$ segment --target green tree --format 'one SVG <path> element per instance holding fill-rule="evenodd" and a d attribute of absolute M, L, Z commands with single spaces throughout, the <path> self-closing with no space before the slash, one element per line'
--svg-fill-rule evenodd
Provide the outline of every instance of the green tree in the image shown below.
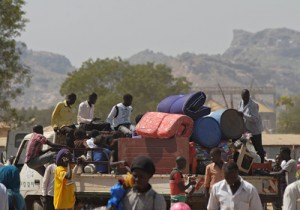
<path fill-rule="evenodd" d="M 104 119 L 105 119 L 113 106 L 117 103 L 122 101 L 122 96 L 126 93 L 132 94 L 134 98 L 133 105 L 134 111 L 132 116 L 149 111 L 155 111 L 158 103 L 167 96 L 177 94 L 190 92 L 191 84 L 183 77 L 177 78 L 173 77 L 171 69 L 164 65 L 155 65 L 151 63 L 140 65 L 131 65 L 127 62 L 118 58 L 116 59 L 106 59 L 89 60 L 83 63 L 80 69 L 71 73 L 63 83 L 60 90 L 61 95 L 66 95 L 72 92 L 76 93 L 78 99 L 75 105 L 77 107 L 78 103 L 86 99 L 90 93 L 95 92 L 98 94 L 98 98 L 95 108 L 95 115 Z"/>
<path fill-rule="evenodd" d="M 289 97 L 280 97 L 282 98 L 284 103 L 280 103 L 286 108 L 279 113 L 278 122 L 278 132 L 283 133 L 295 133 L 299 134 L 300 132 L 300 95 L 295 95 L 297 96 Z"/>
<path fill-rule="evenodd" d="M 10 107 L 10 102 L 17 97 L 22 94 L 22 86 L 25 84 L 29 84 L 29 76 L 30 72 L 29 68 L 20 63 L 20 52 L 16 48 L 16 43 L 15 38 L 19 36 L 21 31 L 24 30 L 25 24 L 27 20 L 24 17 L 24 11 L 22 11 L 22 7 L 24 4 L 24 0 L 0 0 L 0 91 L 0 119 L 6 121 L 10 121 L 14 119 L 12 116 L 16 116 L 16 111 Z"/>

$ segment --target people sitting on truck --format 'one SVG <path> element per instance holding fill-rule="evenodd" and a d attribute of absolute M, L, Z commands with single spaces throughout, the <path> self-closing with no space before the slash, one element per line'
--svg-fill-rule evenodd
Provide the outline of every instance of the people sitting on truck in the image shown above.
<path fill-rule="evenodd" d="M 58 103 L 55 108 L 52 114 L 51 125 L 54 130 L 57 134 L 60 134 L 66 136 L 66 142 L 68 146 L 73 148 L 74 146 L 74 132 L 76 127 L 75 127 L 73 119 L 74 114 L 71 106 L 75 103 L 76 99 L 76 94 L 72 93 L 68 95 L 67 94 L 66 100 L 63 101 Z"/>
<path fill-rule="evenodd" d="M 180 156 L 176 158 L 176 167 L 174 168 L 173 169 L 170 174 L 170 180 L 169 180 L 171 199 L 171 205 L 172 205 L 178 202 L 186 202 L 187 200 L 186 192 L 185 191 L 191 186 L 195 185 L 196 183 L 194 180 L 190 179 L 189 180 L 189 181 L 186 185 L 183 175 L 183 171 L 186 167 L 187 163 L 187 160 L 183 157 Z"/>
<path fill-rule="evenodd" d="M 297 163 L 294 159 L 292 159 L 290 155 L 291 153 L 291 151 L 289 147 L 281 147 L 280 151 L 280 155 L 282 159 L 282 160 L 286 161 L 286 162 L 280 171 L 276 172 L 271 172 L 270 175 L 281 176 L 281 175 L 285 175 L 287 185 L 291 184 L 292 182 L 296 181 Z"/>
<path fill-rule="evenodd" d="M 136 127 L 131 124 L 131 119 L 130 121 L 132 110 L 133 110 L 131 105 L 133 100 L 133 96 L 129 94 L 125 94 L 123 97 L 123 103 L 118 103 L 117 105 L 113 106 L 106 120 L 106 122 L 110 123 L 111 126 L 113 130 L 119 130 L 125 134 L 131 136 L 132 132 L 135 128 Z"/>
<path fill-rule="evenodd" d="M 99 119 L 101 118 L 95 118 L 94 115 L 95 104 L 97 100 L 98 97 L 96 93 L 92 93 L 86 101 L 80 103 L 79 105 L 77 117 L 77 121 L 80 126 L 78 127 L 81 129 L 86 131 L 90 131 L 95 129 L 101 131 L 109 131 L 111 130 L 110 125 L 109 123 L 103 122 Z"/>
<path fill-rule="evenodd" d="M 26 206 L 25 201 L 21 194 L 20 193 L 20 174 L 18 168 L 13 165 L 6 165 L 8 166 L 1 167 L 0 170 L 0 183 L 2 183 L 6 188 L 8 197 L 9 209 L 26 210 Z M 0 200 L 1 203 L 3 201 L 1 200 Z"/>
<path fill-rule="evenodd" d="M 86 141 L 86 145 L 87 143 L 88 148 L 96 148 L 97 146 L 94 142 L 96 137 L 101 134 L 98 132 L 100 131 L 94 130 L 90 131 L 92 132 L 88 132 L 88 137 L 90 138 Z M 87 158 L 88 160 L 92 160 L 92 151 L 87 151 Z"/>
<path fill-rule="evenodd" d="M 74 132 L 75 141 L 74 142 L 74 148 L 77 149 L 82 149 L 74 152 L 74 158 L 76 159 L 81 156 L 84 155 L 84 156 L 86 155 L 86 151 L 84 149 L 89 148 L 87 144 L 87 139 L 86 132 L 84 130 L 80 129 L 76 129 Z"/>
<path fill-rule="evenodd" d="M 205 189 L 205 197 L 207 200 L 208 202 L 209 197 L 209 193 L 211 190 L 213 185 L 218 182 L 224 179 L 224 161 L 223 161 L 221 156 L 222 152 L 220 148 L 214 148 L 210 151 L 210 155 L 212 163 L 211 163 L 206 166 L 205 179 L 204 183 Z"/>
<path fill-rule="evenodd" d="M 56 157 L 56 164 L 57 166 L 55 171 L 54 180 L 54 197 L 53 202 L 55 209 L 73 209 L 75 204 L 75 189 L 74 182 L 71 180 L 72 176 L 72 171 L 70 166 L 71 154 L 69 150 L 65 148 L 62 148 L 58 153 Z"/>
<path fill-rule="evenodd" d="M 41 201 L 43 205 L 43 209 L 46 210 L 54 210 L 53 198 L 54 194 L 54 176 L 56 168 L 57 167 L 54 158 L 53 162 L 48 165 L 45 172 L 42 183 L 42 192 Z"/>
<path fill-rule="evenodd" d="M 122 202 L 124 210 L 142 210 L 140 209 L 147 210 L 166 210 L 166 203 L 164 197 L 160 194 L 153 190 L 153 189 L 149 182 L 151 178 L 155 172 L 155 166 L 153 162 L 149 157 L 143 156 L 137 156 L 132 162 L 131 167 L 131 171 L 134 179 L 133 188 L 130 189 L 123 198 L 121 202 Z"/>
<path fill-rule="evenodd" d="M 250 210 L 263 210 L 262 204 L 258 193 L 256 188 L 250 183 L 244 180 L 239 175 L 239 168 L 235 162 L 230 162 L 225 164 L 224 171 L 224 175 L 225 179 L 219 182 L 215 183 L 212 187 L 208 203 L 207 210 L 229 209 Z"/>
<path fill-rule="evenodd" d="M 35 125 L 33 128 L 33 132 L 31 137 L 26 147 L 25 162 L 29 168 L 31 168 L 35 170 L 42 176 L 44 175 L 45 169 L 45 164 L 51 162 L 56 154 L 56 152 L 51 152 L 51 150 L 56 149 L 62 148 L 63 146 L 64 145 L 55 144 L 48 140 L 43 134 L 43 126 L 39 125 Z M 52 148 L 50 148 L 46 150 L 42 150 L 42 148 L 44 144 L 46 144 L 51 147 Z"/>

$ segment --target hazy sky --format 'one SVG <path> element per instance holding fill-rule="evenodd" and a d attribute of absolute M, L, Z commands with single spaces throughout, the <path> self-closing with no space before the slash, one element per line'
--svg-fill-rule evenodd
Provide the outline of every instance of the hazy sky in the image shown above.
<path fill-rule="evenodd" d="M 80 64 L 89 58 L 110 58 L 118 56 L 125 58 L 146 49 L 175 56 L 184 52 L 215 54 L 223 53 L 225 49 L 229 47 L 234 29 L 242 29 L 252 32 L 256 32 L 266 28 L 275 28 L 284 27 L 300 31 L 300 0 L 294 0 L 177 0 L 27 0 L 24 9 L 30 22 L 26 25 L 26 30 L 19 39 L 27 44 L 29 49 L 52 52 L 64 55 L 69 58 L 72 64 L 79 68 Z"/>

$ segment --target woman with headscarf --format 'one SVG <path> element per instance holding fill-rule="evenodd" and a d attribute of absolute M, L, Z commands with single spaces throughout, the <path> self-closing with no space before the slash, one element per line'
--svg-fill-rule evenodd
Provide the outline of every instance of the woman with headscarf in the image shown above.
<path fill-rule="evenodd" d="M 9 208 L 10 210 L 14 209 L 19 210 L 26 210 L 26 206 L 25 201 L 21 194 L 20 193 L 20 177 L 18 169 L 15 166 L 11 165 L 6 165 L 8 166 L 1 167 L 0 170 L 0 183 L 1 183 L 6 187 L 8 196 Z"/>
<path fill-rule="evenodd" d="M 75 201 L 74 184 L 71 179 L 72 177 L 72 171 L 69 163 L 71 158 L 71 154 L 69 150 L 64 148 L 59 151 L 56 157 L 56 163 L 57 167 L 55 171 L 54 180 L 54 206 L 56 210 L 61 209 L 73 209 L 75 204 Z"/>

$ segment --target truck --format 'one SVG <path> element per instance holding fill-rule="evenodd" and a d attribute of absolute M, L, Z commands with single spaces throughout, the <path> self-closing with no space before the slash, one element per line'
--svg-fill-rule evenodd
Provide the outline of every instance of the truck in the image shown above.
<path fill-rule="evenodd" d="M 189 140 L 186 138 L 175 138 L 169 139 L 151 139 L 143 138 L 139 139 L 125 138 L 118 139 L 119 158 L 125 159 L 129 164 L 134 157 L 141 154 L 150 156 L 156 165 L 157 171 L 150 181 L 153 189 L 164 196 L 168 207 L 170 206 L 170 197 L 169 178 L 170 168 L 175 167 L 175 157 L 179 155 L 189 158 Z M 105 206 L 110 196 L 110 188 L 117 183 L 119 179 L 126 175 L 122 174 L 110 174 L 88 173 L 82 173 L 78 175 L 74 174 L 72 179 L 74 179 L 76 199 L 77 200 L 75 209 L 93 209 L 94 207 Z M 24 163 L 26 146 L 32 134 L 27 134 L 21 141 L 12 164 L 14 164 L 20 171 L 21 186 L 20 191 L 26 201 L 27 209 L 41 210 L 42 206 L 40 201 L 40 197 L 42 193 L 42 176 L 34 170 L 30 168 Z M 271 176 L 243 176 L 243 179 L 253 184 L 256 188 L 263 204 L 277 202 L 281 200 L 280 188 L 280 184 L 277 179 Z M 206 209 L 206 200 L 204 196 L 204 175 L 196 175 L 197 186 L 193 194 L 189 195 L 189 204 L 192 209 Z M 43 133 L 49 140 L 55 143 L 60 142 L 54 131 L 48 131 Z M 7 147 L 6 154 L 11 154 L 12 147 Z M 14 138 L 8 139 L 8 144 L 17 140 Z M 188 168 L 185 173 L 186 178 L 188 174 Z M 43 149 L 46 149 L 46 144 Z"/>

